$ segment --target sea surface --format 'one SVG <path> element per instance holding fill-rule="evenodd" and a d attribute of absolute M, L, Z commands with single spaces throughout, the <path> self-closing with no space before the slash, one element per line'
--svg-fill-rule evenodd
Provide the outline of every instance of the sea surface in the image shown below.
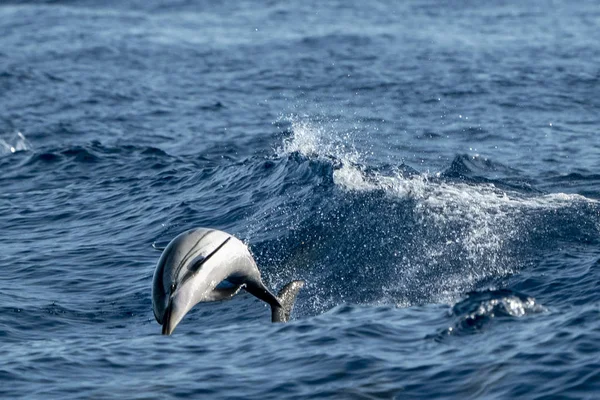
<path fill-rule="evenodd" d="M 58 0 L 0 2 L 0 399 L 600 399 L 600 3 L 596 1 L 329 1 Z M 160 249 L 181 232 L 201 225 L 231 232 L 248 244 L 269 287 L 276 291 L 293 278 L 306 280 L 288 324 L 271 324 L 268 306 L 244 292 L 229 302 L 197 304 L 170 337 L 164 336 L 152 313 L 151 284 Z"/>

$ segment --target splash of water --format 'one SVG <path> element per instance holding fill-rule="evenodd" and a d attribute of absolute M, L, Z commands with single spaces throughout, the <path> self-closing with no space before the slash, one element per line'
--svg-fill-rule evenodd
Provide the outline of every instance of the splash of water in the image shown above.
<path fill-rule="evenodd" d="M 356 149 L 349 134 L 339 135 L 307 119 L 289 115 L 286 119 L 292 126 L 292 136 L 284 140 L 282 148 L 277 151 L 279 156 L 297 152 L 308 158 L 316 158 L 327 162 L 334 163 L 335 167 L 333 174 L 334 182 L 338 185 L 349 190 L 376 190 L 377 186 L 366 179 L 360 168 L 363 163 L 362 156 Z"/>
<path fill-rule="evenodd" d="M 454 303 L 465 292 L 479 288 L 490 280 L 494 281 L 518 272 L 526 263 L 530 231 L 539 224 L 539 216 L 585 203 L 596 202 L 582 196 L 573 194 L 534 194 L 505 189 L 488 182 L 453 181 L 438 173 L 409 174 L 398 168 L 381 172 L 368 167 L 364 162 L 365 158 L 353 145 L 347 134 L 338 135 L 321 124 L 295 117 L 289 119 L 292 133 L 278 152 L 281 157 L 296 153 L 308 158 L 331 164 L 333 168 L 333 182 L 338 189 L 352 198 L 358 195 L 368 199 L 366 208 L 354 204 L 349 212 L 341 216 L 339 212 L 322 223 L 329 235 L 342 235 L 331 239 L 331 244 L 337 246 L 343 242 L 352 242 L 352 252 L 337 256 L 347 268 L 354 262 L 361 262 L 361 278 L 381 281 L 379 303 L 395 303 L 402 306 L 426 302 Z M 332 300 L 325 294 L 318 300 L 333 305 L 339 298 Z M 324 257 L 335 258 L 331 251 L 323 250 Z M 375 260 L 390 265 L 370 265 Z M 360 225 L 359 229 L 349 226 L 350 223 Z M 404 214 L 390 214 L 395 209 Z M 357 237 L 356 232 L 369 238 Z"/>
<path fill-rule="evenodd" d="M 32 145 L 22 132 L 17 132 L 7 140 L 0 138 L 0 155 L 9 154 L 21 151 L 26 151 L 32 149 Z"/>

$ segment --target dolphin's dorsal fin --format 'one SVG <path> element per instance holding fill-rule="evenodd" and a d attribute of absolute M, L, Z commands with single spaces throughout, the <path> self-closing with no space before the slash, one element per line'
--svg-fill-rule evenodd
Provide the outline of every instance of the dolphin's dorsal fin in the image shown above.
<path fill-rule="evenodd" d="M 278 294 L 279 302 L 282 306 L 272 305 L 272 322 L 286 322 L 288 321 L 298 293 L 305 283 L 303 280 L 296 280 L 289 283 L 280 290 Z"/>

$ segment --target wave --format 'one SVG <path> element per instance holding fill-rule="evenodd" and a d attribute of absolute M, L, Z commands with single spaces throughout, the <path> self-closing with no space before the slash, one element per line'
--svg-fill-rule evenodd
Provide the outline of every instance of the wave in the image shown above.
<path fill-rule="evenodd" d="M 342 303 L 411 305 L 429 303 L 454 303 L 467 292 L 500 285 L 512 275 L 532 266 L 540 248 L 552 245 L 563 238 L 592 238 L 600 233 L 600 221 L 581 225 L 581 215 L 598 215 L 598 202 L 577 194 L 544 193 L 533 186 L 514 169 L 493 161 L 459 154 L 445 171 L 420 173 L 408 166 L 368 166 L 365 155 L 356 149 L 348 135 L 339 135 L 306 118 L 289 117 L 290 130 L 277 152 L 276 165 L 285 166 L 283 181 L 303 171 L 309 175 L 301 180 L 291 180 L 298 185 L 280 191 L 278 201 L 259 210 L 249 220 L 246 234 L 260 262 L 277 271 L 273 279 L 279 284 L 292 275 L 305 277 L 309 283 L 306 291 L 311 304 L 305 313 L 318 313 Z"/>
<path fill-rule="evenodd" d="M 106 163 L 114 165 L 119 164 L 129 165 L 132 158 L 140 162 L 153 161 L 157 162 L 159 166 L 165 166 L 170 162 L 176 161 L 175 157 L 171 156 L 162 150 L 155 147 L 147 146 L 124 145 L 118 146 L 107 146 L 97 141 L 86 144 L 74 144 L 51 148 L 46 148 L 34 149 L 30 142 L 19 132 L 22 142 L 16 141 L 9 142 L 15 144 L 11 147 L 3 146 L 13 153 L 19 151 L 31 151 L 24 160 L 22 165 L 30 168 L 43 167 L 53 164 L 59 163 L 58 169 L 68 169 L 69 166 L 73 166 L 81 164 L 99 164 Z M 8 143 L 0 139 L 0 149 L 4 143 Z M 148 165 L 142 164 L 142 168 L 148 168 Z"/>
<path fill-rule="evenodd" d="M 576 194 L 544 193 L 529 184 L 519 171 L 491 160 L 458 155 L 449 167 L 439 172 L 420 172 L 407 165 L 369 165 L 366 154 L 356 148 L 351 135 L 339 134 L 322 124 L 293 116 L 290 120 L 290 129 L 274 153 L 235 161 L 198 155 L 175 157 L 155 147 L 125 145 L 109 147 L 98 142 L 34 151 L 22 155 L 22 170 L 51 173 L 53 185 L 75 173 L 86 176 L 79 187 L 111 194 L 106 200 L 122 199 L 120 214 L 158 198 L 162 199 L 157 210 L 148 210 L 155 224 L 161 226 L 147 245 L 150 252 L 152 243 L 165 244 L 179 231 L 196 226 L 210 226 L 228 231 L 247 241 L 271 286 L 279 287 L 293 278 L 304 278 L 308 284 L 297 309 L 299 315 L 316 315 L 341 304 L 393 304 L 399 306 L 434 303 L 454 304 L 467 292 L 501 286 L 513 275 L 533 266 L 540 250 L 563 240 L 596 240 L 600 235 L 600 222 L 597 202 Z"/>

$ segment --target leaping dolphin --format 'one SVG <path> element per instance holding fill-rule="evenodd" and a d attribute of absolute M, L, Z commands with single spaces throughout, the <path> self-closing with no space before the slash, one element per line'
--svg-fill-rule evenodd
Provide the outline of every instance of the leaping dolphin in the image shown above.
<path fill-rule="evenodd" d="M 153 279 L 152 299 L 154 315 L 158 323 L 162 325 L 162 334 L 170 335 L 188 311 L 199 302 L 217 301 L 231 299 L 241 288 L 272 306 L 272 322 L 287 322 L 299 291 L 305 282 L 298 279 L 289 283 L 275 296 L 263 284 L 258 268 L 246 245 L 232 235 L 218 230 L 203 228 L 196 228 L 182 233 L 173 239 L 164 250 L 157 264 Z"/>

